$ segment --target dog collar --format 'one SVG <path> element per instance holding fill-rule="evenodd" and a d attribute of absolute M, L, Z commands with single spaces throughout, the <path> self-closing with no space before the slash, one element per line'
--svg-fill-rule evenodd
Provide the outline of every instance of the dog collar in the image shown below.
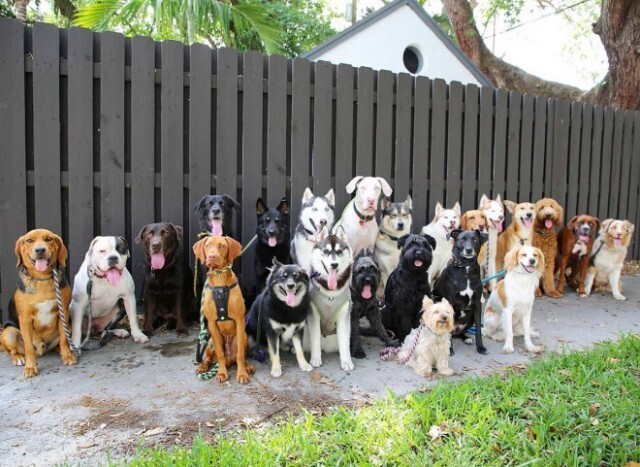
<path fill-rule="evenodd" d="M 219 269 L 210 269 L 207 271 L 207 275 L 217 275 L 222 274 L 228 271 L 232 268 L 232 264 L 228 264 L 226 267 Z"/>
<path fill-rule="evenodd" d="M 362 227 L 366 223 L 374 219 L 376 214 L 372 215 L 366 216 L 360 212 L 357 208 L 357 207 L 354 201 L 353 207 L 355 212 L 359 218 L 360 219 L 359 223 Z"/>
<path fill-rule="evenodd" d="M 54 280 L 53 274 L 50 278 L 36 278 L 30 275 L 29 274 L 27 268 L 23 266 L 17 270 L 27 278 L 23 281 L 24 289 L 24 294 L 34 294 L 36 291 L 36 282 L 45 282 Z M 64 269 L 61 265 L 57 267 L 59 273 L 64 273 Z M 53 270 L 53 266 L 47 269 Z"/>
<path fill-rule="evenodd" d="M 399 239 L 400 238 L 391 235 L 387 232 L 386 232 L 381 229 L 380 232 L 381 240 L 385 236 L 392 240 L 393 241 L 397 242 Z"/>

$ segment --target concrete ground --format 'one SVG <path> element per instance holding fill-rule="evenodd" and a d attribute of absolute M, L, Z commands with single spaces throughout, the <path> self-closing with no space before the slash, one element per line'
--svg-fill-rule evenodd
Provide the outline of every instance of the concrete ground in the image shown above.
<path fill-rule="evenodd" d="M 255 362 L 256 374 L 249 385 L 243 386 L 235 381 L 235 369 L 231 370 L 232 381 L 221 385 L 214 380 L 201 382 L 194 374 L 194 351 L 197 329 L 193 327 L 188 337 L 178 337 L 171 331 L 152 338 L 146 345 L 115 339 L 98 351 L 83 353 L 77 366 L 63 366 L 57 353 L 49 353 L 39 360 L 40 375 L 31 379 L 22 378 L 22 368 L 14 367 L 6 354 L 0 355 L 0 398 L 3 402 L 0 412 L 0 465 L 104 464 L 109 459 L 122 459 L 132 456 L 139 446 L 190 444 L 193 437 L 200 430 L 205 438 L 212 439 L 220 433 L 249 426 L 258 427 L 286 414 L 295 414 L 302 406 L 313 412 L 321 412 L 337 405 L 362 405 L 385 395 L 387 389 L 399 394 L 436 384 L 437 380 L 427 380 L 394 362 L 382 362 L 377 355 L 382 344 L 376 339 L 365 339 L 366 360 L 354 360 L 356 369 L 349 373 L 340 370 L 338 354 L 323 356 L 324 366 L 310 373 L 299 371 L 292 355 L 283 356 L 283 377 L 278 379 L 270 377 L 269 364 Z M 554 352 L 586 348 L 599 341 L 614 339 L 622 332 L 640 333 L 640 276 L 625 276 L 623 282 L 627 302 L 618 302 L 609 294 L 597 294 L 584 300 L 571 291 L 562 299 L 541 298 L 535 302 L 532 326 L 542 334 L 534 343 L 544 343 L 546 353 L 541 357 L 525 354 L 521 337 L 515 339 L 516 353 L 508 355 L 501 354 L 501 344 L 485 338 L 489 354 L 485 356 L 477 354 L 474 347 L 455 340 L 456 354 L 449 363 L 456 372 L 455 380 L 501 371 L 506 365 L 521 365 Z"/>

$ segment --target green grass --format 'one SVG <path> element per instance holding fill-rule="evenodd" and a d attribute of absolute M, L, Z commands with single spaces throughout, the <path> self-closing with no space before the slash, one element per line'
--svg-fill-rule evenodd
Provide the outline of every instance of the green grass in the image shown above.
<path fill-rule="evenodd" d="M 546 360 L 533 363 L 524 370 L 509 370 L 506 374 L 457 382 L 442 381 L 428 392 L 410 394 L 405 397 L 390 396 L 361 409 L 353 410 L 339 408 L 319 417 L 306 413 L 280 422 L 261 433 L 255 430 L 240 431 L 217 439 L 213 446 L 196 437 L 191 448 L 141 450 L 129 465 L 138 466 L 174 465 L 183 466 L 216 465 L 399 465 L 494 466 L 501 465 L 570 466 L 586 465 L 623 466 L 629 461 L 640 461 L 640 337 L 624 335 L 618 342 L 601 344 L 590 351 L 548 356 Z M 447 434 L 433 442 L 427 433 L 433 425 L 440 425 Z"/>

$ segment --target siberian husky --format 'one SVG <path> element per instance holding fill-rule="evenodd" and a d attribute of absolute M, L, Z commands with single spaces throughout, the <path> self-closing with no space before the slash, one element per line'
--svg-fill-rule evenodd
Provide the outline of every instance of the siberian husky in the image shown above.
<path fill-rule="evenodd" d="M 446 209 L 438 202 L 435 208 L 435 215 L 432 222 L 422 228 L 421 234 L 427 234 L 434 238 L 436 242 L 436 246 L 433 252 L 433 260 L 428 270 L 429 282 L 432 288 L 436 281 L 451 259 L 454 240 L 449 238 L 450 233 L 454 230 L 459 228 L 460 224 L 461 210 L 460 204 L 457 201 L 452 209 Z"/>

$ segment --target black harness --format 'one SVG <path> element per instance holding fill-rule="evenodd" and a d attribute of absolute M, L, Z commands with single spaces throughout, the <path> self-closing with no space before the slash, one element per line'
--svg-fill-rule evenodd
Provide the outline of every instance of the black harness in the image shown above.
<path fill-rule="evenodd" d="M 233 320 L 233 318 L 230 318 L 228 312 L 228 303 L 231 289 L 235 288 L 239 284 L 235 281 L 232 285 L 228 286 L 210 286 L 207 282 L 205 285 L 206 288 L 211 290 L 214 301 L 217 311 L 217 321 L 228 321 L 229 319 Z"/>

